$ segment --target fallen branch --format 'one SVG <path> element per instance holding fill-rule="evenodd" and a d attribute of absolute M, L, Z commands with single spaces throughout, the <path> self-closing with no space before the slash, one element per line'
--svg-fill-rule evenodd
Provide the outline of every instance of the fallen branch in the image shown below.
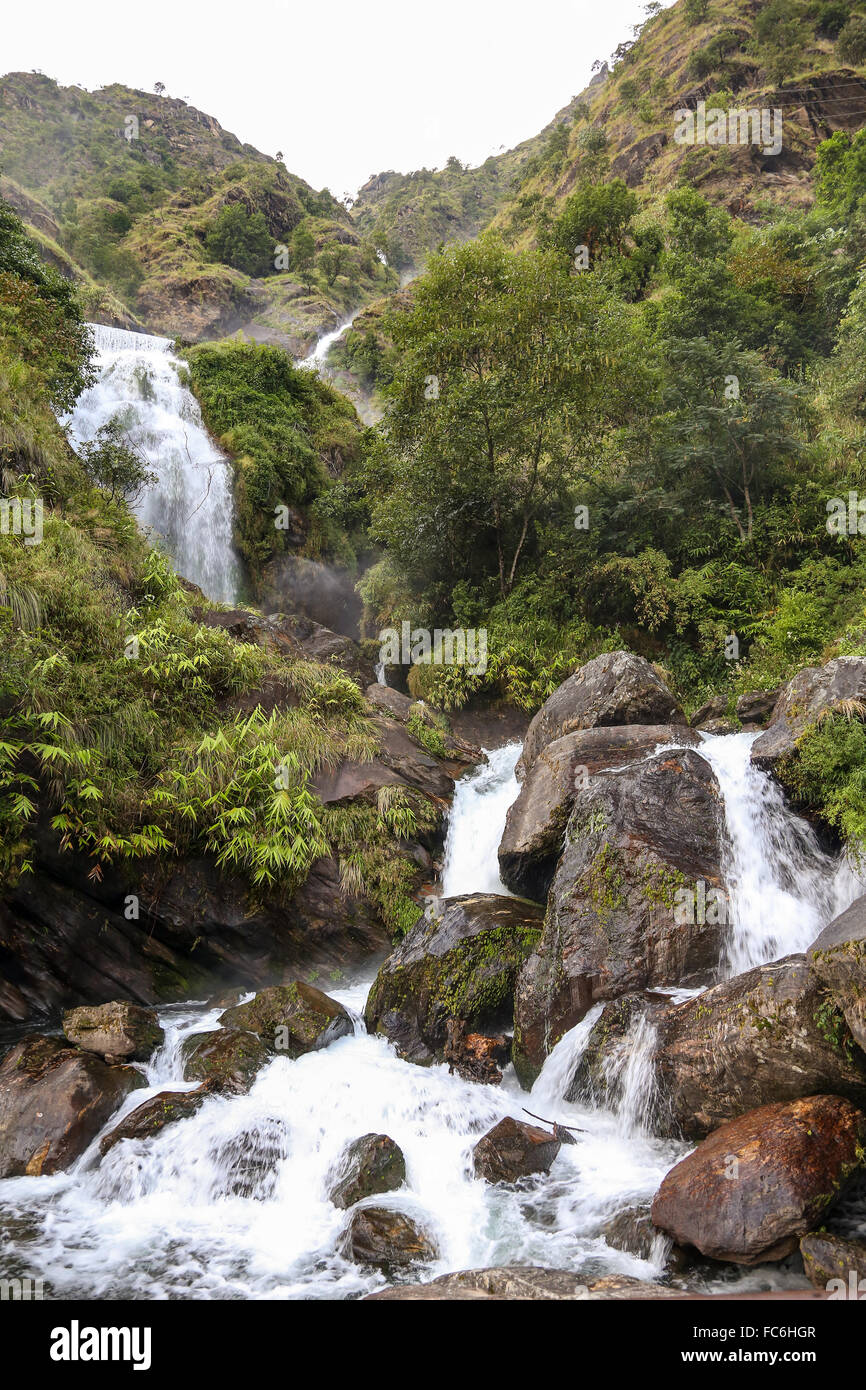
<path fill-rule="evenodd" d="M 570 1144 L 577 1143 L 570 1132 L 579 1133 L 586 1133 L 586 1131 L 575 1126 L 561 1125 L 556 1122 L 536 1115 L 523 1108 L 523 1112 L 532 1118 L 537 1120 L 546 1125 L 551 1125 L 553 1132 L 553 1137 L 557 1138 L 561 1143 Z"/>

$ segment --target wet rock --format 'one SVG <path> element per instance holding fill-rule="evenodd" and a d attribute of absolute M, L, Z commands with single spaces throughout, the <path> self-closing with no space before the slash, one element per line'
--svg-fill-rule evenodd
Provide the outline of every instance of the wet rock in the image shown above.
<path fill-rule="evenodd" d="M 257 1035 L 269 1050 L 294 1058 L 328 1046 L 332 1042 L 353 1032 L 353 1022 L 344 1007 L 312 985 L 297 981 L 287 985 L 272 987 L 259 992 L 253 1000 L 228 1010 L 219 1019 L 223 1026 L 248 1030 Z"/>
<path fill-rule="evenodd" d="M 623 1095 L 627 1064 L 634 1052 L 636 1041 L 636 1031 L 644 1017 L 649 1021 L 663 1008 L 662 996 L 651 996 L 646 993 L 633 993 L 607 1003 L 592 1028 L 564 1096 L 570 1102 L 586 1103 L 594 1107 L 619 1110 Z M 648 1040 L 651 1044 L 655 1035 L 651 1034 Z"/>
<path fill-rule="evenodd" d="M 496 895 L 466 895 L 434 901 L 379 971 L 367 1001 L 365 1014 L 368 1031 L 386 1035 L 405 1059 L 422 1063 L 443 1059 L 449 1021 L 458 1018 L 469 1031 L 492 1036 L 510 1027 L 516 975 L 538 939 L 543 914 L 538 905 Z"/>
<path fill-rule="evenodd" d="M 812 969 L 828 988 L 840 1007 L 853 1037 L 862 1049 L 866 1049 L 866 895 L 860 897 L 845 911 L 830 922 L 809 949 L 808 959 Z"/>
<path fill-rule="evenodd" d="M 209 1090 L 204 1086 L 194 1091 L 188 1092 L 164 1091 L 146 1101 L 129 1114 L 123 1121 L 100 1140 L 100 1153 L 104 1156 L 122 1139 L 148 1139 L 165 1127 L 194 1114 L 200 1108 Z"/>
<path fill-rule="evenodd" d="M 502 1080 L 501 1067 L 506 1066 L 510 1058 L 511 1046 L 509 1038 L 502 1034 L 491 1037 L 478 1033 L 468 1033 L 464 1021 L 449 1018 L 443 1059 L 448 1065 L 450 1073 L 456 1073 L 464 1079 L 481 1084 L 499 1084 Z"/>
<path fill-rule="evenodd" d="M 86 1005 L 67 1011 L 63 1016 L 63 1032 L 70 1043 L 102 1056 L 120 1060 L 147 1061 L 152 1054 L 164 1042 L 164 1033 L 153 1011 L 128 1002 L 117 1001 L 96 1006 Z"/>
<path fill-rule="evenodd" d="M 563 683 L 544 704 L 529 726 L 518 768 L 518 777 L 529 770 L 541 749 L 555 740 L 574 731 L 608 725 L 686 724 L 685 716 L 662 679 L 648 661 L 629 652 L 619 651 L 602 655 L 587 663 Z"/>
<path fill-rule="evenodd" d="M 782 690 L 775 705 L 769 726 L 754 742 L 751 753 L 752 761 L 764 770 L 773 771 L 785 782 L 784 760 L 795 753 L 797 739 L 823 712 L 839 707 L 842 702 L 850 700 L 866 703 L 866 658 L 846 656 L 834 659 L 822 667 L 809 667 L 799 672 Z"/>
<path fill-rule="evenodd" d="M 690 726 L 694 729 L 703 728 L 707 722 L 725 717 L 728 703 L 727 698 L 723 696 L 715 696 L 703 704 L 693 715 L 690 721 Z"/>
<path fill-rule="evenodd" d="M 515 996 L 514 1062 L 521 1085 L 531 1086 L 553 1044 L 582 1018 L 594 1002 L 657 986 L 695 986 L 709 983 L 715 976 L 727 931 L 721 884 L 721 822 L 718 787 L 710 766 L 696 751 L 669 750 L 622 770 L 598 772 L 576 796 L 565 838 L 565 846 L 550 890 L 542 940 L 520 973 Z"/>
<path fill-rule="evenodd" d="M 765 725 L 771 717 L 779 697 L 779 687 L 769 691 L 755 691 L 745 693 L 739 697 L 736 703 L 736 714 L 742 723 L 752 725 Z"/>
<path fill-rule="evenodd" d="M 507 1266 L 464 1271 L 444 1275 L 426 1284 L 403 1284 L 368 1295 L 364 1301 L 603 1301 L 629 1299 L 666 1299 L 688 1297 L 678 1290 L 620 1275 L 587 1283 L 571 1271 L 529 1266 Z"/>
<path fill-rule="evenodd" d="M 132 1090 L 145 1086 L 144 1077 L 134 1068 L 108 1065 L 94 1053 L 71 1048 L 59 1039 L 30 1034 L 9 1051 L 0 1065 L 0 1178 L 28 1175 L 37 1176 L 61 1172 L 81 1156 L 113 1113 L 117 1110 Z"/>
<path fill-rule="evenodd" d="M 725 981 L 693 999 L 656 1014 L 657 1045 L 654 1058 L 657 1081 L 664 1098 L 660 1131 L 701 1139 L 725 1121 L 772 1102 L 785 1102 L 825 1091 L 844 1096 L 866 1109 L 866 1057 L 853 1043 L 841 1014 L 801 954 L 762 966 Z"/>
<path fill-rule="evenodd" d="M 801 1239 L 799 1247 L 803 1260 L 805 1274 L 814 1287 L 825 1290 L 832 1279 L 842 1280 L 847 1290 L 850 1285 L 852 1272 L 855 1277 L 854 1281 L 858 1286 L 861 1279 L 866 1279 L 866 1242 L 851 1240 L 822 1230 L 808 1234 Z"/>
<path fill-rule="evenodd" d="M 508 810 L 505 829 L 499 848 L 500 874 L 507 887 L 523 896 L 544 902 L 562 850 L 565 831 L 578 790 L 586 789 L 597 772 L 622 767 L 635 760 L 648 758 L 655 749 L 669 742 L 673 733 L 678 741 L 698 746 L 700 737 L 683 727 L 673 731 L 666 725 L 627 725 L 592 728 L 564 735 L 541 748 L 525 775 L 518 797 Z"/>
<path fill-rule="evenodd" d="M 360 1265 L 371 1265 L 384 1270 L 430 1261 L 436 1257 L 436 1248 L 429 1238 L 413 1220 L 399 1212 L 382 1208 L 367 1207 L 353 1212 L 341 1243 L 342 1253 Z"/>
<path fill-rule="evenodd" d="M 506 1117 L 485 1135 L 473 1148 L 473 1163 L 475 1174 L 491 1183 L 513 1183 L 524 1177 L 548 1172 L 561 1147 L 560 1140 L 539 1127 Z"/>
<path fill-rule="evenodd" d="M 679 1244 L 693 1246 L 710 1258 L 748 1265 L 780 1260 L 796 1249 L 800 1238 L 823 1220 L 863 1162 L 866 1116 L 847 1100 L 823 1094 L 787 1104 L 770 1104 L 724 1124 L 667 1174 L 652 1204 L 652 1221 Z"/>
<path fill-rule="evenodd" d="M 185 1041 L 181 1049 L 184 1079 L 205 1082 L 214 1090 L 232 1094 L 244 1094 L 249 1091 L 259 1070 L 270 1060 L 268 1049 L 261 1040 L 251 1032 L 231 1027 L 225 1027 L 210 1032 L 195 1034 Z"/>
<path fill-rule="evenodd" d="M 330 1200 L 339 1208 L 347 1208 L 366 1198 L 398 1189 L 406 1181 L 406 1168 L 403 1153 L 390 1137 L 380 1134 L 368 1134 L 356 1140 L 346 1148 L 340 1160 L 340 1175 L 329 1191 Z"/>
<path fill-rule="evenodd" d="M 288 1136 L 283 1120 L 269 1117 L 221 1142 L 214 1151 L 214 1165 L 222 1179 L 214 1196 L 233 1196 L 260 1201 L 269 1201 L 275 1196 L 280 1166 L 289 1154 Z"/>

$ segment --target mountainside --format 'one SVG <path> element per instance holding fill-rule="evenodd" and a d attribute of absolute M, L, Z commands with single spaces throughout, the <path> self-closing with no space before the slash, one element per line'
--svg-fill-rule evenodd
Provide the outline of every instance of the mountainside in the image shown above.
<path fill-rule="evenodd" d="M 396 277 L 377 256 L 373 244 L 355 230 L 344 207 L 326 190 L 317 192 L 277 161 L 238 141 L 212 118 L 182 101 L 114 85 L 92 93 L 62 86 L 40 74 L 16 73 L 0 79 L 0 193 L 17 210 L 49 261 L 85 286 L 89 311 L 97 318 L 196 341 L 243 329 L 251 337 L 285 346 L 296 356 L 308 350 L 320 333 L 334 326 L 354 307 L 395 287 Z"/>

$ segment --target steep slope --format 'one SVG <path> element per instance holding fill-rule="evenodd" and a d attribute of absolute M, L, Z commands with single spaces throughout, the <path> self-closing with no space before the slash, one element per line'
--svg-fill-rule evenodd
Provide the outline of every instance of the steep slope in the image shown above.
<path fill-rule="evenodd" d="M 87 290 L 99 286 L 110 295 L 94 311 L 124 325 L 139 321 L 151 330 L 195 341 L 242 329 L 254 339 L 284 346 L 297 355 L 307 351 L 319 333 L 344 319 L 349 310 L 394 288 L 397 281 L 328 190 L 317 192 L 277 161 L 242 143 L 210 117 L 181 101 L 116 85 L 94 92 L 62 87 L 44 75 L 16 73 L 0 79 L 0 160 L 4 175 L 2 194 L 17 209 L 48 259 Z"/>

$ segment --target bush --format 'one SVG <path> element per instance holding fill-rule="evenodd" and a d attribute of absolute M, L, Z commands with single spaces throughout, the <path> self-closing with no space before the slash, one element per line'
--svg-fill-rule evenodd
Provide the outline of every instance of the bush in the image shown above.
<path fill-rule="evenodd" d="M 262 212 L 257 211 L 250 213 L 243 204 L 235 202 L 223 207 L 205 237 L 205 246 L 209 257 L 251 276 L 263 275 L 273 267 L 274 253 L 274 243 Z"/>

